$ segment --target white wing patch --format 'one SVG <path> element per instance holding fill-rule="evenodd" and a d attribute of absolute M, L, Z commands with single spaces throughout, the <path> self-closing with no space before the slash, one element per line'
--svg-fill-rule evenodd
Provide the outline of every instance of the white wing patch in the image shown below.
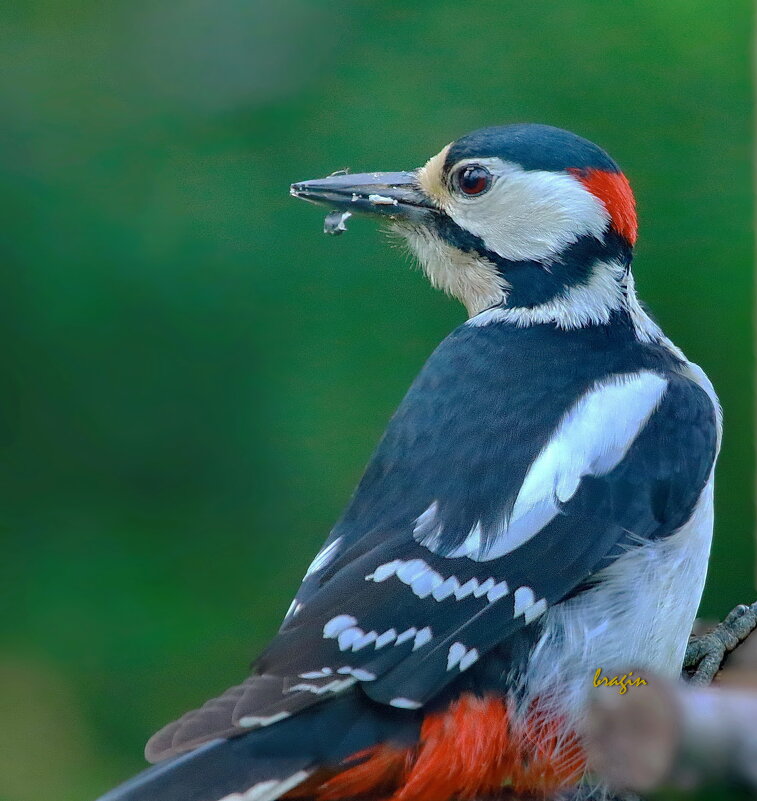
<path fill-rule="evenodd" d="M 348 688 L 356 683 L 357 678 L 351 676 L 342 680 L 336 679 L 325 684 L 299 683 L 288 688 L 288 692 L 301 692 L 305 691 L 318 695 L 333 693 L 335 694 Z"/>
<path fill-rule="evenodd" d="M 526 625 L 530 624 L 531 622 L 539 617 L 546 612 L 548 604 L 545 598 L 542 598 L 524 609 L 523 612 Z"/>
<path fill-rule="evenodd" d="M 325 667 L 320 670 L 306 672 L 299 674 L 300 678 L 307 679 L 315 679 L 324 678 L 329 676 L 333 674 L 333 670 L 329 667 Z"/>
<path fill-rule="evenodd" d="M 342 614 L 333 618 L 326 623 L 323 630 L 323 638 L 335 638 L 343 631 L 357 624 L 357 619 L 350 615 Z"/>
<path fill-rule="evenodd" d="M 294 598 L 291 603 L 284 618 L 284 621 L 287 621 L 296 616 L 300 612 L 304 605 L 296 600 L 298 599 Z"/>
<path fill-rule="evenodd" d="M 463 643 L 455 642 L 449 648 L 447 660 L 447 672 L 457 666 L 461 672 L 465 670 L 477 661 L 479 657 L 478 650 L 474 648 L 468 649 Z"/>
<path fill-rule="evenodd" d="M 347 675 L 351 676 L 361 682 L 372 681 L 376 679 L 376 675 L 370 671 L 359 668 L 354 668 L 350 666 L 344 666 L 337 669 L 337 674 Z"/>
<path fill-rule="evenodd" d="M 372 644 L 376 651 L 390 644 L 399 645 L 413 639 L 413 652 L 431 641 L 433 637 L 432 629 L 428 626 L 419 629 L 413 626 L 398 634 L 395 628 L 391 628 L 379 634 L 374 630 L 366 632 L 357 625 L 357 620 L 349 615 L 338 615 L 326 623 L 323 630 L 323 639 L 336 639 L 341 651 L 350 651 L 355 652 Z M 313 671 L 299 675 L 303 678 L 321 678 L 331 674 L 322 672 L 331 669 L 323 667 L 322 671 Z"/>
<path fill-rule="evenodd" d="M 413 710 L 421 707 L 423 703 L 402 697 L 398 697 L 390 700 L 389 704 L 394 707 L 404 709 L 408 709 Z"/>
<path fill-rule="evenodd" d="M 291 713 L 286 711 L 282 711 L 269 716 L 245 716 L 239 719 L 238 725 L 246 728 L 263 727 L 267 726 L 285 719 L 291 715 Z"/>
<path fill-rule="evenodd" d="M 288 688 L 286 692 L 309 692 L 318 695 L 337 693 L 352 686 L 356 681 L 366 682 L 375 680 L 377 676 L 371 671 L 346 665 L 333 670 L 329 667 L 325 667 L 320 670 L 309 671 L 299 674 L 299 678 L 309 680 L 297 683 Z M 328 681 L 317 681 L 321 679 L 328 679 Z M 338 678 L 343 676 L 348 678 Z"/>
<path fill-rule="evenodd" d="M 517 588 L 514 594 L 514 618 L 521 614 L 526 612 L 524 611 L 535 604 L 535 595 L 533 589 L 529 587 L 524 586 Z"/>
<path fill-rule="evenodd" d="M 463 583 L 454 575 L 445 578 L 421 559 L 404 560 L 396 559 L 381 565 L 365 577 L 367 581 L 382 582 L 394 575 L 410 588 L 416 596 L 422 599 L 430 596 L 437 601 L 453 598 L 458 601 L 472 595 L 476 598 L 485 597 L 490 604 L 510 593 L 507 581 L 496 581 L 491 576 L 481 583 L 475 576 Z"/>
<path fill-rule="evenodd" d="M 524 618 L 525 623 L 528 624 L 543 614 L 547 608 L 547 600 L 543 598 L 538 601 L 532 588 L 526 586 L 522 586 L 514 591 L 514 609 L 513 616 L 517 617 L 522 614 Z"/>
<path fill-rule="evenodd" d="M 340 536 L 330 543 L 323 547 L 313 560 L 306 573 L 304 578 L 307 578 L 317 572 L 321 571 L 331 563 L 337 554 L 338 548 L 343 538 Z"/>
<path fill-rule="evenodd" d="M 415 540 L 433 552 L 452 558 L 465 557 L 477 561 L 486 561 L 504 556 L 531 539 L 559 513 L 561 505 L 573 498 L 584 476 L 604 476 L 619 464 L 659 404 L 667 388 L 667 380 L 652 370 L 611 377 L 595 384 L 564 416 L 546 445 L 530 467 L 518 494 L 511 514 L 489 538 L 482 537 L 480 521 L 474 525 L 462 544 L 452 552 L 445 552 L 442 546 L 444 522 L 438 519 L 436 501 L 417 518 L 414 533 Z M 391 563 L 382 567 L 392 573 Z"/>
<path fill-rule="evenodd" d="M 257 783 L 247 790 L 241 793 L 233 793 L 225 796 L 219 801 L 273 801 L 286 793 L 307 779 L 314 772 L 310 770 L 301 770 L 284 779 L 272 779 Z"/>

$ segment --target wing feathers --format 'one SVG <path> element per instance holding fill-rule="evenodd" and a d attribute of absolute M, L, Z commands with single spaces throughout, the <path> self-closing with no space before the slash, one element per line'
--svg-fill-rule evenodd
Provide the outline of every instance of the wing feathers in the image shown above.
<path fill-rule="evenodd" d="M 331 691 L 322 689 L 333 680 L 323 677 L 304 682 L 298 677 L 283 677 L 265 674 L 252 676 L 241 684 L 231 688 L 220 696 L 210 700 L 198 709 L 189 712 L 176 721 L 159 730 L 147 743 L 145 754 L 149 762 L 157 762 L 192 749 L 203 743 L 216 738 L 234 736 L 249 730 L 274 724 L 325 698 L 327 694 L 344 689 L 355 682 L 354 677 L 339 676 L 338 686 Z M 297 683 L 309 685 L 307 690 L 298 689 Z"/>
<path fill-rule="evenodd" d="M 607 369 L 601 340 L 575 357 L 572 384 L 545 383 L 543 372 L 528 369 L 529 351 L 523 350 L 517 381 L 491 374 L 496 360 L 480 341 L 477 351 L 426 368 L 392 422 L 349 507 L 304 582 L 292 614 L 257 664 L 259 674 L 162 730 L 148 743 L 148 759 L 161 759 L 208 740 L 266 726 L 333 696 L 374 699 L 409 715 L 487 655 L 577 588 L 630 543 L 670 534 L 689 517 L 713 464 L 717 436 L 713 403 L 699 387 L 670 368 L 670 354 L 648 354 L 634 362 L 637 369 Z M 495 336 L 496 332 L 478 329 L 460 336 Z M 540 342 L 542 360 L 549 343 Z"/>
<path fill-rule="evenodd" d="M 437 516 L 438 502 L 434 502 L 416 521 L 414 532 L 415 539 L 435 553 L 457 557 L 465 556 L 476 561 L 488 561 L 512 552 L 537 533 L 559 513 L 560 507 L 574 496 L 583 478 L 588 475 L 602 476 L 610 472 L 623 458 L 662 399 L 668 385 L 668 380 L 656 372 L 645 370 L 632 373 L 615 375 L 598 382 L 570 408 L 530 467 L 518 492 L 511 513 L 503 518 L 495 530 L 481 534 L 481 521 L 475 525 L 462 544 L 450 552 L 441 534 L 445 524 Z"/>

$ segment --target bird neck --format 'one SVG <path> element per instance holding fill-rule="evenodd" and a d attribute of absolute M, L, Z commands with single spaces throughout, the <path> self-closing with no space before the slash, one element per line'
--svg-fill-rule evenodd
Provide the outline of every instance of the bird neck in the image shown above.
<path fill-rule="evenodd" d="M 637 298 L 631 264 L 630 248 L 604 254 L 596 253 L 591 260 L 576 259 L 578 252 L 564 254 L 560 262 L 553 265 L 538 265 L 540 270 L 554 277 L 559 274 L 561 285 L 550 292 L 546 280 L 534 289 L 532 278 L 543 273 L 535 272 L 537 264 L 517 263 L 508 270 L 500 300 L 482 311 L 472 312 L 468 324 L 472 326 L 482 326 L 497 322 L 523 327 L 546 324 L 553 324 L 560 329 L 571 330 L 597 325 L 606 325 L 613 320 L 623 319 L 631 325 L 639 341 L 646 342 L 657 342 L 663 337 L 662 331 L 643 309 Z M 519 285 L 521 281 L 526 286 L 522 290 Z"/>
<path fill-rule="evenodd" d="M 554 256 L 541 260 L 519 260 L 507 259 L 487 247 L 483 240 L 442 217 L 435 229 L 425 226 L 396 227 L 433 285 L 460 300 L 468 311 L 470 325 L 476 326 L 501 321 L 522 327 L 550 323 L 565 330 L 607 324 L 613 315 L 623 317 L 632 324 L 641 341 L 657 341 L 662 335 L 659 329 L 644 312 L 636 297 L 631 269 L 632 249 L 628 241 L 613 229 L 607 230 L 601 238 L 589 235 L 582 236 Z"/>
<path fill-rule="evenodd" d="M 621 294 L 623 278 L 630 269 L 633 251 L 627 241 L 610 229 L 599 239 L 591 235 L 581 236 L 561 251 L 548 258 L 537 260 L 509 260 L 490 252 L 486 257 L 492 260 L 502 280 L 506 295 L 504 304 L 509 308 L 533 308 L 554 302 L 582 287 L 593 288 L 602 295 Z"/>

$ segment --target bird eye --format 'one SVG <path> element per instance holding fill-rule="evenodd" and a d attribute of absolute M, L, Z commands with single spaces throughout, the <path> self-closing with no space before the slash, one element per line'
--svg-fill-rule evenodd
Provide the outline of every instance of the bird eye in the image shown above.
<path fill-rule="evenodd" d="M 480 195 L 486 192 L 490 188 L 492 180 L 492 175 L 486 168 L 480 165 L 467 165 L 457 172 L 456 177 L 456 184 L 458 189 L 465 194 L 471 196 Z"/>

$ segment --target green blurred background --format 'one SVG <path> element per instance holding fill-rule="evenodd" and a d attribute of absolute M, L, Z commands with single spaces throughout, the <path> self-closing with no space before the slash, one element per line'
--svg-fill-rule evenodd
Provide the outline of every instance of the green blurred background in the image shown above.
<path fill-rule="evenodd" d="M 753 597 L 752 263 L 753 259 L 751 5 L 747 0 L 635 0 L 623 3 L 577 0 L 537 3 L 381 0 L 130 0 L 31 0 L 5 7 L 0 32 L 1 180 L 0 363 L 0 494 L 3 544 L 0 565 L 0 800 L 86 801 L 141 767 L 143 742 L 156 727 L 243 678 L 248 662 L 274 632 L 308 563 L 345 502 L 394 407 L 434 345 L 465 317 L 460 306 L 432 290 L 372 224 L 358 219 L 340 240 L 321 235 L 322 213 L 288 197 L 288 183 L 348 166 L 356 170 L 412 168 L 468 129 L 491 124 L 536 120 L 572 129 L 604 145 L 622 163 L 638 194 L 641 230 L 635 270 L 641 294 L 672 338 L 709 373 L 724 403 L 726 431 L 719 472 L 717 538 L 703 612 L 714 617 Z"/>

